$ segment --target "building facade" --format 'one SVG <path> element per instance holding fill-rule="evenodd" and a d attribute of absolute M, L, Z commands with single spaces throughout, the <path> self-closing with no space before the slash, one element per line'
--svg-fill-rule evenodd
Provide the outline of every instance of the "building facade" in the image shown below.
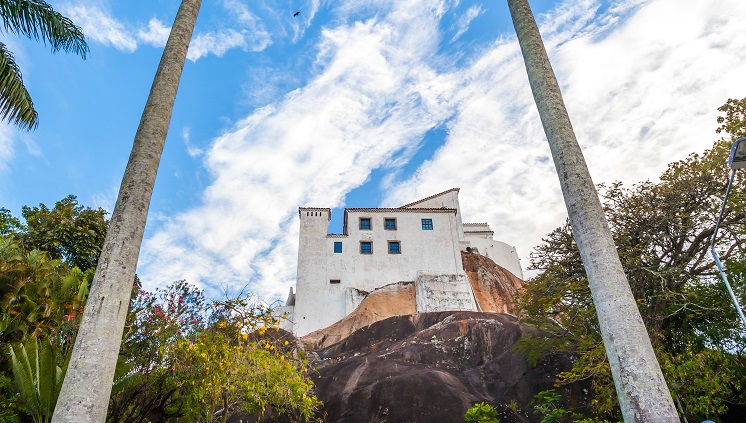
<path fill-rule="evenodd" d="M 459 280 L 466 281 L 460 251 L 473 251 L 487 256 L 516 275 L 522 277 L 521 267 L 514 247 L 492 239 L 493 233 L 486 223 L 463 224 L 458 201 L 459 189 L 455 188 L 398 208 L 345 208 L 343 234 L 328 234 L 331 209 L 325 208 L 299 207 L 300 228 L 296 292 L 291 294 L 282 312 L 287 313 L 289 323 L 284 326 L 299 336 L 328 326 L 350 314 L 368 293 L 391 283 L 417 280 L 419 275 L 453 275 Z"/>

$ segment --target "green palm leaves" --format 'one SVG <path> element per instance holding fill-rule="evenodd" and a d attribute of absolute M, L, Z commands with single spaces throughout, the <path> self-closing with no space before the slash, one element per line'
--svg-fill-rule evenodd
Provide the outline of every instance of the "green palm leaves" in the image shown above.
<path fill-rule="evenodd" d="M 45 423 L 50 421 L 54 409 L 58 398 L 64 376 L 64 369 L 58 365 L 56 351 L 48 341 L 39 341 L 32 339 L 24 343 L 11 345 L 8 350 L 13 375 L 23 403 L 31 415 L 35 423 Z"/>
<path fill-rule="evenodd" d="M 79 55 L 84 59 L 89 50 L 83 33 L 70 19 L 55 11 L 49 4 L 41 0 L 0 0 L 0 17 L 5 32 L 26 36 L 35 40 L 41 40 L 45 45 L 49 45 L 53 52 L 62 51 Z M 0 42 L 0 118 L 28 130 L 34 129 L 38 124 L 38 114 L 34 108 L 32 99 L 23 83 L 22 75 L 11 51 L 7 49 L 6 45 Z"/>

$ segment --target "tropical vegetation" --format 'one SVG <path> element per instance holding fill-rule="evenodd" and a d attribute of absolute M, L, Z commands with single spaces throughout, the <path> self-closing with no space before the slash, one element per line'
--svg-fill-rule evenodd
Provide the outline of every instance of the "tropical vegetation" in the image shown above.
<path fill-rule="evenodd" d="M 274 328 L 277 321 L 269 307 L 247 295 L 210 302 L 198 288 L 183 281 L 175 282 L 154 292 L 146 292 L 135 277 L 130 286 L 132 298 L 126 319 L 124 339 L 115 370 L 107 420 L 114 422 L 137 422 L 179 420 L 212 422 L 238 415 L 283 415 L 294 421 L 311 421 L 320 402 L 312 393 L 311 368 L 292 338 L 283 336 Z M 79 205 L 75 197 L 69 196 L 52 206 L 22 207 L 22 217 L 16 218 L 7 209 L 0 209 L 0 349 L 0 422 L 48 422 L 53 416 L 97 263 L 90 259 L 101 249 L 108 225 L 105 211 Z M 86 267 L 85 272 L 72 262 Z"/>
<path fill-rule="evenodd" d="M 36 40 L 40 40 L 51 48 L 52 52 L 62 51 L 79 55 L 84 59 L 89 50 L 83 33 L 70 19 L 57 12 L 46 2 L 42 0 L 0 0 L 0 18 L 5 32 L 24 36 Z M 7 47 L 5 43 L 0 42 L 0 117 L 18 126 L 28 130 L 36 128 L 38 124 L 38 115 L 28 90 L 24 84 L 20 68 L 16 62 L 13 53 Z"/>
<path fill-rule="evenodd" d="M 4 351 L 0 363 L 0 421 L 18 421 L 19 416 L 30 415 L 34 421 L 48 421 L 54 408 L 89 288 L 94 273 L 95 259 L 90 259 L 100 250 L 108 223 L 103 209 L 92 209 L 79 205 L 75 197 L 70 196 L 58 202 L 51 209 L 42 204 L 36 207 L 23 207 L 22 219 L 13 217 L 7 209 L 0 209 L 0 347 Z M 86 266 L 85 271 L 63 259 Z M 43 251 L 38 248 L 40 243 L 50 251 Z"/>
<path fill-rule="evenodd" d="M 627 187 L 620 183 L 599 186 L 599 190 L 623 266 L 679 413 L 692 421 L 723 415 L 731 408 L 746 405 L 746 335 L 709 254 L 709 247 L 729 175 L 726 162 L 731 144 L 737 138 L 746 135 L 746 99 L 729 100 L 720 110 L 718 133 L 725 135 L 707 151 L 670 164 L 657 181 L 646 181 Z M 599 417 L 619 421 L 619 405 L 614 396 L 614 386 L 585 272 L 570 226 L 568 222 L 549 234 L 531 255 L 531 266 L 540 272 L 527 286 L 520 302 L 522 320 L 543 329 L 542 335 L 525 338 L 523 347 L 534 360 L 542 354 L 564 352 L 573 357 L 573 368 L 556 376 L 559 384 L 582 380 L 590 380 L 592 411 Z M 746 301 L 746 176 L 737 172 L 716 244 L 742 305 Z"/>

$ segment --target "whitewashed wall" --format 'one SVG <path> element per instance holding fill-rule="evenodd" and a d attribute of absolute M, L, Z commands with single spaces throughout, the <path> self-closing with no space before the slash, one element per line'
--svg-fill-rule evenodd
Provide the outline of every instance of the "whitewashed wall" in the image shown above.
<path fill-rule="evenodd" d="M 453 246 L 459 244 L 459 227 L 455 210 L 441 209 L 424 210 L 412 209 L 347 209 L 347 235 L 327 235 L 329 213 L 324 209 L 300 209 L 301 223 L 296 300 L 294 315 L 296 335 L 300 336 L 332 324 L 347 315 L 347 289 L 352 288 L 370 292 L 375 289 L 394 282 L 415 280 L 418 270 L 447 274 L 464 274 L 459 248 Z M 388 240 L 399 241 L 401 246 L 401 254 L 388 254 Z M 358 223 L 361 216 L 371 218 L 372 230 L 361 230 Z M 397 230 L 384 230 L 384 218 L 397 218 Z M 371 241 L 373 254 L 360 254 L 360 241 Z M 433 230 L 422 230 L 421 218 L 433 219 Z M 334 242 L 343 242 L 343 253 L 334 253 Z M 339 280 L 340 284 L 331 284 L 329 280 Z"/>
<path fill-rule="evenodd" d="M 470 244 L 471 248 L 476 248 L 480 254 L 489 258 L 512 273 L 523 280 L 523 274 L 519 257 L 515 247 L 500 241 L 496 241 L 489 236 L 469 234 L 467 231 L 465 238 Z"/>

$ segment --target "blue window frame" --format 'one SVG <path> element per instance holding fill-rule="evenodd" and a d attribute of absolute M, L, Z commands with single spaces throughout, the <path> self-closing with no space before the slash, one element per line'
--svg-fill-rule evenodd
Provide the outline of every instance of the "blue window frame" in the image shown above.
<path fill-rule="evenodd" d="M 334 242 L 334 253 L 342 253 L 342 242 Z"/>
<path fill-rule="evenodd" d="M 371 218 L 360 218 L 359 221 L 359 229 L 364 230 L 368 230 L 372 229 Z"/>
<path fill-rule="evenodd" d="M 361 241 L 360 244 L 360 253 L 363 254 L 372 254 L 372 242 L 366 241 Z"/>
<path fill-rule="evenodd" d="M 395 230 L 397 229 L 397 225 L 396 218 L 385 218 L 384 221 L 384 229 L 387 230 Z"/>
<path fill-rule="evenodd" d="M 400 254 L 401 252 L 400 246 L 400 242 L 398 241 L 389 241 L 388 244 L 388 250 L 389 254 Z"/>
<path fill-rule="evenodd" d="M 431 218 L 424 218 L 422 219 L 421 220 L 422 226 L 422 230 L 433 230 L 433 223 Z"/>

